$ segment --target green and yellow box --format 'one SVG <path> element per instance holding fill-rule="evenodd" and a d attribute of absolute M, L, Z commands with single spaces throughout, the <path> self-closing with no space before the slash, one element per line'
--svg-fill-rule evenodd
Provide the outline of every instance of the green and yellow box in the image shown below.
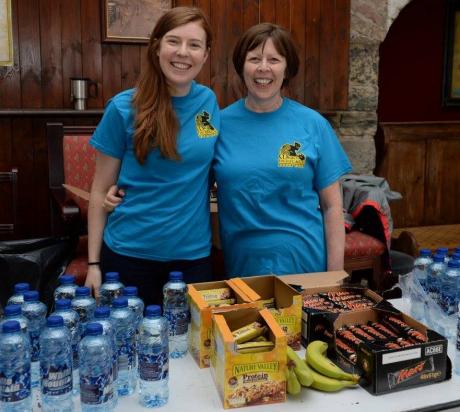
<path fill-rule="evenodd" d="M 261 308 L 267 307 L 271 311 L 273 316 L 287 336 L 287 343 L 295 350 L 299 350 L 301 346 L 302 295 L 282 280 L 283 277 L 279 277 L 274 275 L 263 276 L 257 276 L 231 279 L 230 281 L 244 293 L 251 297 L 256 297 L 255 303 Z"/>
<path fill-rule="evenodd" d="M 189 339 L 189 350 L 193 357 L 201 368 L 209 367 L 210 359 L 212 337 L 211 332 L 212 322 L 211 317 L 213 312 L 222 312 L 237 307 L 255 307 L 254 300 L 254 296 L 248 296 L 241 291 L 236 285 L 224 280 L 225 281 L 219 281 L 188 284 L 188 291 L 191 317 Z M 202 295 L 202 291 L 222 290 L 224 287 L 230 290 L 229 298 L 234 299 L 235 303 L 231 305 L 218 307 L 210 305 Z"/>
<path fill-rule="evenodd" d="M 213 314 L 213 332 L 214 338 L 213 342 L 215 346 L 211 356 L 211 372 L 225 409 L 247 406 L 282 402 L 286 401 L 286 372 L 287 356 L 286 351 L 287 345 L 286 336 L 268 309 L 248 308 L 235 308 L 226 312 Z M 266 335 L 269 341 L 274 342 L 272 351 L 251 353 L 238 353 L 236 343 L 231 332 L 253 322 L 258 322 L 263 325 L 267 326 L 268 331 Z"/>

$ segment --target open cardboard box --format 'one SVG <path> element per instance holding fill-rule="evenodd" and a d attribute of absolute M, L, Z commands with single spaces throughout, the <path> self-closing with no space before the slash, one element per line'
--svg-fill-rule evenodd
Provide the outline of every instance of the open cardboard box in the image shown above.
<path fill-rule="evenodd" d="M 286 336 L 268 309 L 248 308 L 239 307 L 220 313 L 214 313 L 212 330 L 214 338 L 213 343 L 215 347 L 211 355 L 211 372 L 225 409 L 262 404 L 281 402 L 286 401 L 286 366 L 287 362 L 286 347 Z M 232 334 L 232 331 L 256 321 L 268 327 L 268 332 L 265 336 L 274 343 L 274 347 L 271 351 L 265 352 L 247 353 L 243 354 L 236 351 L 236 344 Z"/>
<path fill-rule="evenodd" d="M 295 350 L 300 350 L 301 328 L 302 304 L 301 295 L 293 288 L 286 283 L 282 281 L 282 277 L 278 277 L 274 275 L 268 275 L 264 276 L 259 276 L 239 278 L 234 278 L 229 281 L 242 290 L 246 295 L 255 297 L 254 301 L 260 309 L 265 307 L 263 300 L 275 298 L 275 309 L 270 309 L 272 314 L 287 336 L 287 343 Z"/>
<path fill-rule="evenodd" d="M 228 310 L 234 310 L 235 307 L 257 307 L 254 303 L 254 296 L 249 297 L 236 286 L 228 281 L 218 281 L 189 284 L 188 289 L 191 318 L 189 338 L 189 346 L 190 352 L 200 367 L 201 368 L 209 367 L 211 351 L 211 339 L 212 341 L 211 330 L 212 324 L 211 317 L 213 312 L 220 312 Z M 199 291 L 213 289 L 223 288 L 226 287 L 230 289 L 232 298 L 236 299 L 235 304 L 230 306 L 218 307 L 209 306 L 209 305 L 202 296 Z"/>
<path fill-rule="evenodd" d="M 358 346 L 356 365 L 362 373 L 362 379 L 360 383 L 369 393 L 376 395 L 392 392 L 441 381 L 449 377 L 451 373 L 447 355 L 447 340 L 439 334 L 393 307 L 390 303 L 383 301 L 375 307 L 364 311 L 344 313 L 334 321 L 334 339 L 337 330 L 346 325 L 354 325 L 365 324 L 369 321 L 377 322 L 389 314 L 396 316 L 413 328 L 423 333 L 428 337 L 428 341 L 405 348 L 395 349 L 387 349 L 363 343 Z M 349 363 L 340 356 L 338 363 L 345 368 L 350 367 Z M 335 341 L 330 343 L 329 348 L 335 348 Z"/>

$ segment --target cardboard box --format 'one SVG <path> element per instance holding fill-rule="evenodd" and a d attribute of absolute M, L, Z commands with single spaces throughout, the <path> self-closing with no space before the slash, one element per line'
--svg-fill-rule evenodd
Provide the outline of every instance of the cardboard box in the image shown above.
<path fill-rule="evenodd" d="M 388 314 L 396 316 L 415 329 L 425 334 L 428 338 L 428 342 L 416 344 L 407 348 L 395 349 L 378 349 L 366 343 L 360 345 L 357 351 L 357 366 L 361 371 L 363 378 L 360 384 L 370 393 L 376 395 L 402 390 L 445 380 L 447 375 L 451 374 L 447 370 L 447 341 L 444 337 L 396 309 L 387 302 L 383 302 L 379 307 L 359 312 L 350 312 L 342 314 L 334 323 L 335 331 L 345 325 L 365 324 L 369 321 L 378 321 Z M 344 358 L 340 358 L 340 366 L 347 367 Z"/>
<path fill-rule="evenodd" d="M 190 352 L 201 368 L 209 367 L 211 348 L 211 333 L 212 323 L 211 316 L 214 311 L 223 311 L 234 308 L 235 306 L 244 307 L 255 307 L 254 300 L 254 296 L 249 297 L 245 294 L 237 287 L 228 281 L 217 281 L 213 282 L 208 282 L 189 284 L 188 289 L 191 318 L 189 338 L 189 348 Z M 236 299 L 235 305 L 222 307 L 214 307 L 209 305 L 198 291 L 205 290 L 222 288 L 227 287 L 231 290 L 231 296 Z"/>
<path fill-rule="evenodd" d="M 300 350 L 302 304 L 302 299 L 300 293 L 283 281 L 283 276 L 278 277 L 273 275 L 259 276 L 240 278 L 236 278 L 229 280 L 249 296 L 254 296 L 254 291 L 258 296 L 256 303 L 260 309 L 264 308 L 263 300 L 274 298 L 276 310 L 271 310 L 272 314 L 287 336 L 287 343 L 295 350 Z"/>
<path fill-rule="evenodd" d="M 287 360 L 286 349 L 286 336 L 269 311 L 265 309 L 247 308 L 243 309 L 239 308 L 221 313 L 214 313 L 213 318 L 213 334 L 215 347 L 211 356 L 211 372 L 225 409 L 246 406 L 282 402 L 286 401 L 286 364 Z M 257 321 L 268 327 L 267 338 L 275 344 L 274 349 L 268 352 L 250 353 L 243 354 L 236 351 L 236 344 L 231 332 L 254 321 Z"/>

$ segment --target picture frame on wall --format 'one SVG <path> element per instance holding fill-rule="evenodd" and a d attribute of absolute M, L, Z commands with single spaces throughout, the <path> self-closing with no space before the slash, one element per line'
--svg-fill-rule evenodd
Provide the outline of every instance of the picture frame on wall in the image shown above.
<path fill-rule="evenodd" d="M 13 59 L 13 44 L 12 21 L 12 7 L 11 0 L 0 0 L 0 66 L 12 66 L 14 62 Z"/>
<path fill-rule="evenodd" d="M 172 7 L 172 0 L 102 0 L 102 9 L 102 31 L 102 41 L 108 43 L 148 43 L 152 30 L 158 19 L 161 15 Z"/>
<path fill-rule="evenodd" d="M 445 3 L 447 4 L 446 15 L 446 25 L 444 55 L 443 88 L 442 100 L 443 106 L 460 106 L 460 2 L 453 0 L 449 0 Z"/>

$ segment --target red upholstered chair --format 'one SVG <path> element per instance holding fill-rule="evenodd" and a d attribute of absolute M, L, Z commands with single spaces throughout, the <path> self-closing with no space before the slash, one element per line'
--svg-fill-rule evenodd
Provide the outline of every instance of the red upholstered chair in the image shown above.
<path fill-rule="evenodd" d="M 78 243 L 75 254 L 71 259 L 65 272 L 75 275 L 79 284 L 83 284 L 87 273 L 87 224 L 88 202 L 85 193 L 89 194 L 95 170 L 96 152 L 89 144 L 89 140 L 96 126 L 65 126 L 61 123 L 48 123 L 47 128 L 49 175 L 49 187 L 51 195 L 51 231 L 54 236 L 72 236 L 78 238 Z M 78 196 L 62 186 L 65 184 L 82 191 Z"/>
<path fill-rule="evenodd" d="M 357 230 L 353 230 L 345 235 L 345 249 L 344 270 L 351 274 L 354 271 L 368 269 L 372 271 L 372 277 L 370 280 L 370 287 L 375 290 L 382 291 L 384 282 L 384 262 L 387 249 L 386 245 L 376 238 Z"/>

